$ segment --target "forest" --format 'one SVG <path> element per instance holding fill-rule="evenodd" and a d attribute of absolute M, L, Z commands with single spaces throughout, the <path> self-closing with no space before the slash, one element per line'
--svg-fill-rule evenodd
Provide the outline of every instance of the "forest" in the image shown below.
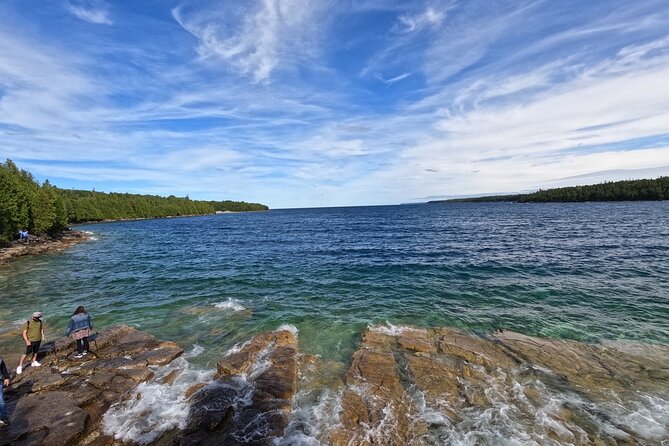
<path fill-rule="evenodd" d="M 669 199 L 669 177 L 660 177 L 655 179 L 628 180 L 613 182 L 607 182 L 593 185 L 565 187 L 542 190 L 528 194 L 502 195 L 432 201 L 428 203 L 480 202 L 496 202 L 500 201 L 515 202 L 576 202 L 599 201 L 656 201 Z"/>
<path fill-rule="evenodd" d="M 41 184 L 27 171 L 19 168 L 10 160 L 0 164 L 0 246 L 5 246 L 18 237 L 18 230 L 26 229 L 33 235 L 56 235 L 70 224 L 96 221 L 210 214 L 220 211 L 255 211 L 268 210 L 267 206 L 261 204 L 232 201 L 208 201 L 192 200 L 187 197 L 145 195 L 60 189 L 50 184 L 48 180 Z"/>

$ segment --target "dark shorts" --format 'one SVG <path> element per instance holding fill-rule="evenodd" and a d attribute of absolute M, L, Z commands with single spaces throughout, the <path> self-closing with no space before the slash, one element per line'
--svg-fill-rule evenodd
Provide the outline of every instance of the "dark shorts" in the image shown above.
<path fill-rule="evenodd" d="M 37 354 L 39 351 L 41 343 L 41 339 L 40 341 L 31 341 L 31 345 L 26 346 L 26 355 L 35 354 Z"/>

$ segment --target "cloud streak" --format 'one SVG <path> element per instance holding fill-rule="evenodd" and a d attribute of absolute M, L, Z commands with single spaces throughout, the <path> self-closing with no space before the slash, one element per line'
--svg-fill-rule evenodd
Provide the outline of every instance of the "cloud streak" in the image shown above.
<path fill-rule="evenodd" d="M 318 11 L 313 2 L 298 0 L 263 0 L 255 7 L 233 9 L 223 7 L 212 14 L 211 11 L 190 13 L 183 7 L 172 8 L 172 15 L 179 25 L 198 39 L 197 53 L 204 59 L 219 58 L 237 71 L 252 77 L 255 82 L 268 82 L 273 72 L 287 65 L 293 65 L 308 57 L 316 28 L 313 24 Z"/>
<path fill-rule="evenodd" d="M 89 11 L 111 11 L 104 3 L 66 3 L 67 10 L 36 15 L 11 0 L 0 8 L 0 107 L 0 158 L 8 157 L 57 185 L 105 190 L 178 194 L 210 199 L 242 199 L 282 207 L 399 203 L 418 197 L 516 191 L 610 179 L 669 174 L 669 86 L 669 15 L 658 2 L 619 2 L 608 8 L 591 5 L 574 12 L 573 5 L 540 1 L 472 2 L 370 0 L 362 2 L 290 1 L 264 0 L 253 2 L 186 2 L 171 10 L 157 3 L 140 10 L 114 3 L 114 25 L 91 34 L 91 20 L 73 20 L 69 4 Z"/>
<path fill-rule="evenodd" d="M 108 5 L 103 0 L 89 0 L 85 1 L 72 2 L 70 1 L 65 2 L 65 9 L 80 19 L 93 24 L 106 25 L 113 25 Z"/>

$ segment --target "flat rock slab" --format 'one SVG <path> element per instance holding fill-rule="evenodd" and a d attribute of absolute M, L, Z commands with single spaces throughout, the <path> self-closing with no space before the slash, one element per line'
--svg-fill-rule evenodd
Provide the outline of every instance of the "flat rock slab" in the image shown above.
<path fill-rule="evenodd" d="M 77 405 L 74 400 L 65 392 L 54 391 L 41 394 L 30 394 L 19 400 L 12 415 L 12 423 L 9 430 L 9 436 L 13 439 L 11 444 L 26 446 L 57 446 L 70 444 L 83 434 L 88 414 Z"/>
<path fill-rule="evenodd" d="M 41 367 L 27 367 L 22 375 L 17 375 L 5 393 L 10 413 L 11 428 L 0 430 L 0 444 L 62 446 L 77 444 L 87 438 L 105 438 L 101 433 L 101 418 L 110 406 L 119 401 L 139 383 L 150 379 L 155 375 L 147 367 L 151 364 L 167 364 L 182 354 L 183 350 L 173 343 L 157 341 L 154 337 L 127 326 L 117 326 L 101 331 L 92 345 L 92 353 L 76 360 L 71 353 L 75 343 L 67 338 L 49 344 L 42 354 Z"/>
<path fill-rule="evenodd" d="M 559 444 L 582 445 L 660 444 L 661 438 L 669 438 L 669 429 L 647 421 L 653 429 L 635 428 L 635 418 L 646 394 L 669 400 L 669 347 L 610 342 L 595 344 L 536 338 L 508 331 L 479 336 L 453 328 L 371 327 L 363 332 L 361 345 L 353 355 L 342 390 L 339 416 L 323 441 L 334 446 L 360 445 L 496 444 L 493 438 L 524 439 L 517 444 Z M 624 413 L 628 413 L 632 422 L 627 423 Z"/>

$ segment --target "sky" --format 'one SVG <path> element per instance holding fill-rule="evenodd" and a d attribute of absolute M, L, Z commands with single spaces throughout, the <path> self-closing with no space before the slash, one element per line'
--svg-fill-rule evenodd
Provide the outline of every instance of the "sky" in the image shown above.
<path fill-rule="evenodd" d="M 669 2 L 665 0 L 626 1 L 426 0 L 248 0 L 240 1 L 102 0 L 0 1 L 0 159 L 9 158 L 37 177 L 64 188 L 185 196 L 195 199 L 229 199 L 264 203 L 273 208 L 413 203 L 449 197 L 522 192 L 544 188 L 669 175 Z"/>

